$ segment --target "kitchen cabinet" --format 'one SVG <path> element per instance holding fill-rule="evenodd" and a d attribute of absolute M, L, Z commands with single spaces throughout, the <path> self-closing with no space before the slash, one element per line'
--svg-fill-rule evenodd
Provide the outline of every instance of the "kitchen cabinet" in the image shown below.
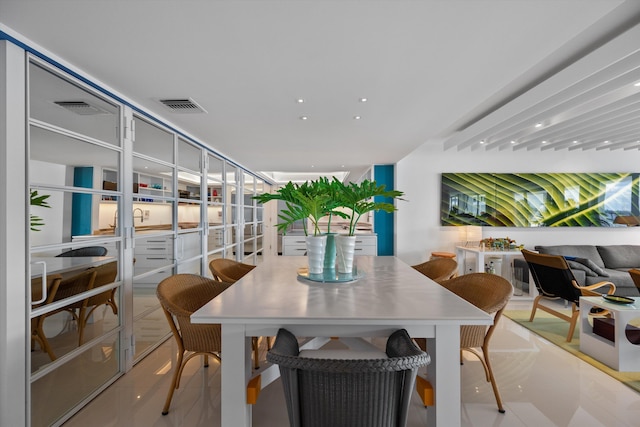
<path fill-rule="evenodd" d="M 302 256 L 306 254 L 306 250 L 305 235 L 286 235 L 282 237 L 282 252 L 283 256 Z M 355 255 L 368 256 L 377 256 L 377 235 L 372 233 L 373 234 L 356 234 Z"/>
<path fill-rule="evenodd" d="M 173 249 L 173 236 L 155 236 L 135 240 L 135 254 L 134 275 L 137 276 L 142 274 L 159 268 L 166 267 L 166 268 L 152 275 L 139 279 L 134 280 L 136 284 L 144 284 L 157 285 L 159 277 L 166 277 L 167 273 L 170 274 L 174 264 Z"/>

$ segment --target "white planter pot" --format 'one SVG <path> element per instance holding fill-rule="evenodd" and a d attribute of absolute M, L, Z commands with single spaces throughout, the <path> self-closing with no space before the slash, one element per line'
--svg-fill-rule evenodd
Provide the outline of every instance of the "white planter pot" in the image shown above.
<path fill-rule="evenodd" d="M 338 273 L 342 273 L 351 274 L 353 269 L 353 263 L 354 257 L 356 236 L 339 235 L 335 237 L 336 243 L 336 251 L 337 269 Z"/>
<path fill-rule="evenodd" d="M 320 236 L 306 236 L 306 241 L 308 264 L 310 274 L 322 274 L 323 272 L 327 235 L 322 235 Z"/>

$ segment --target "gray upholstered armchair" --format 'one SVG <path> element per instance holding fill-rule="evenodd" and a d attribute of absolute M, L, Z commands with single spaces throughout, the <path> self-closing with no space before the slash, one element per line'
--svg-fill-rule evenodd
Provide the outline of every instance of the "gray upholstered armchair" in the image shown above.
<path fill-rule="evenodd" d="M 298 342 L 295 336 L 285 329 L 279 329 L 274 347 L 267 353 L 267 360 L 279 365 L 291 427 L 406 427 L 409 404 L 418 368 L 430 362 L 429 355 L 418 348 L 404 329 L 394 332 L 388 339 L 385 353 L 378 358 L 335 359 L 300 356 Z"/>

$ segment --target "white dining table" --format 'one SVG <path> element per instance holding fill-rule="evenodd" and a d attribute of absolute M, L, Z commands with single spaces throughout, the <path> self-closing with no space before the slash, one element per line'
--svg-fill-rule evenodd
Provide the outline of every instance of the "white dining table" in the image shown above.
<path fill-rule="evenodd" d="M 306 257 L 268 257 L 256 268 L 192 315 L 192 323 L 218 323 L 222 325 L 221 382 L 221 427 L 252 426 L 252 406 L 246 403 L 247 386 L 254 375 L 251 362 L 251 336 L 275 336 L 279 328 L 286 328 L 299 337 L 387 337 L 395 330 L 405 328 L 413 338 L 426 338 L 431 363 L 427 368 L 427 378 L 434 388 L 435 406 L 429 408 L 427 414 L 427 426 L 459 427 L 461 422 L 459 346 L 460 342 L 460 325 L 491 325 L 493 320 L 491 316 L 442 287 L 395 257 L 355 257 L 359 280 L 348 283 L 330 283 L 312 282 L 298 276 L 298 270 L 306 265 Z M 275 378 L 272 374 L 261 382 L 263 387 Z"/>

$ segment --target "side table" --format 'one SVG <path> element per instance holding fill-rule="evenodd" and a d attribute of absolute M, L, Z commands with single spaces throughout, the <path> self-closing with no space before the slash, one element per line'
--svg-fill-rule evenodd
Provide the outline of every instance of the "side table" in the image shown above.
<path fill-rule="evenodd" d="M 600 297 L 580 297 L 580 351 L 602 362 L 608 366 L 618 371 L 640 371 L 640 345 L 632 344 L 628 339 L 625 333 L 626 326 L 631 320 L 640 318 L 640 298 L 635 298 L 636 303 L 627 305 L 611 303 Z M 614 342 L 594 333 L 589 317 L 589 312 L 594 307 L 602 308 L 609 311 L 614 319 Z"/>
<path fill-rule="evenodd" d="M 468 273 L 465 269 L 465 261 L 468 254 L 475 258 L 475 264 L 473 272 L 484 272 L 484 267 L 489 257 L 501 257 L 503 261 L 501 263 L 502 271 L 496 272 L 496 274 L 500 275 L 508 280 L 513 284 L 510 270 L 508 270 L 511 260 L 515 257 L 523 258 L 520 250 L 513 249 L 497 251 L 495 250 L 489 250 L 479 247 L 474 247 L 456 246 L 456 259 L 458 263 L 458 274 L 461 275 Z M 532 298 L 538 295 L 532 279 L 530 277 L 529 284 L 529 295 L 524 297 Z M 522 274 L 529 274 L 528 270 Z"/>

